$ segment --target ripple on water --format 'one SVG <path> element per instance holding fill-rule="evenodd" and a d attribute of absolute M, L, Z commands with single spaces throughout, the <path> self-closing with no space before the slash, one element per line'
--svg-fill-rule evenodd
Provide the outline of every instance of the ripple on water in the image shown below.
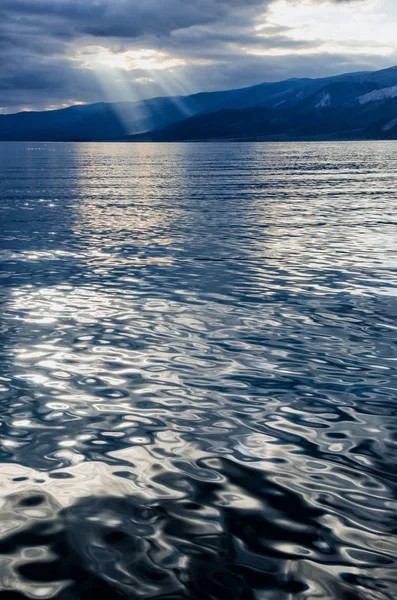
<path fill-rule="evenodd" d="M 396 335 L 396 143 L 333 144 L 35 144 L 42 152 L 30 152 L 31 144 L 0 144 L 1 275 L 0 366 L 1 448 L 0 595 L 9 598 L 136 598 L 270 600 L 298 599 L 394 600 L 397 594 L 396 481 L 397 466 Z"/>

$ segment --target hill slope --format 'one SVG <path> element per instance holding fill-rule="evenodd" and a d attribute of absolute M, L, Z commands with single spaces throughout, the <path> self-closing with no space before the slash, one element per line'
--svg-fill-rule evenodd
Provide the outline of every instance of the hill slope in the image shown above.
<path fill-rule="evenodd" d="M 137 136 L 128 137 L 132 141 L 174 141 L 232 139 L 264 140 L 268 139 L 291 140 L 320 139 L 397 139 L 397 86 L 381 87 L 377 81 L 346 81 L 332 82 L 305 98 L 300 92 L 292 102 L 291 96 L 278 104 L 270 105 L 266 102 L 259 106 L 236 109 L 225 109 L 211 113 L 197 115 L 166 127 Z"/>
<path fill-rule="evenodd" d="M 39 112 L 25 112 L 12 115 L 0 115 L 0 140 L 53 141 L 150 140 L 177 140 L 219 138 L 258 138 L 275 135 L 284 138 L 337 134 L 346 130 L 365 130 L 364 135 L 393 136 L 395 128 L 391 123 L 397 115 L 393 113 L 394 92 L 392 88 L 397 86 L 397 67 L 380 71 L 354 73 L 319 79 L 294 79 L 273 83 L 265 83 L 243 89 L 195 94 L 190 96 L 162 97 L 137 102 L 101 103 L 69 107 L 65 109 Z M 393 103 L 386 109 L 388 121 L 382 124 L 382 112 L 388 102 Z"/>

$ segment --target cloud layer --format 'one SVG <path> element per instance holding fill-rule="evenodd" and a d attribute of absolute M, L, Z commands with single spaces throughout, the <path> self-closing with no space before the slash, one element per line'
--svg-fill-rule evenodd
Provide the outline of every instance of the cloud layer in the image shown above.
<path fill-rule="evenodd" d="M 151 0 L 2 0 L 0 7 L 0 111 L 11 112 L 25 108 L 41 109 L 79 102 L 133 99 L 158 94 L 183 93 L 236 87 L 295 76 L 321 76 L 341 71 L 387 67 L 397 61 L 394 46 L 355 39 L 354 28 L 360 25 L 353 22 L 351 40 L 336 40 L 326 31 L 316 37 L 303 22 L 296 28 L 296 15 L 313 12 L 321 27 L 321 15 L 344 19 L 346 9 L 353 20 L 365 18 L 379 27 L 390 18 L 390 0 L 244 0 Z M 90 63 L 86 56 L 93 56 L 93 47 L 97 53 Z"/>

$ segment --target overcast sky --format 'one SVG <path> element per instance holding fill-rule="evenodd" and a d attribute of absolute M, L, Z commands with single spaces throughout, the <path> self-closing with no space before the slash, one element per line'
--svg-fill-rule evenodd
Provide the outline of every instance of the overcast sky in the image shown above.
<path fill-rule="evenodd" d="M 303 76 L 316 77 L 352 71 L 381 69 L 397 64 L 397 0 L 0 0 L 0 112 L 56 108 L 72 104 L 108 100 L 133 100 L 156 95 L 182 94 L 240 87 L 262 82 Z"/>

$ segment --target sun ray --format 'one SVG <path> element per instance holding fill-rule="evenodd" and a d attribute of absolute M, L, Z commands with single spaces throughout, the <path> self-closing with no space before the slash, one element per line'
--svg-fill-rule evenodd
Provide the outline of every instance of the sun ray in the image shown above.
<path fill-rule="evenodd" d="M 173 103 L 183 117 L 191 116 L 191 112 L 186 106 L 182 97 L 191 93 L 191 89 L 184 80 L 181 70 L 186 64 L 185 60 L 162 51 L 150 48 L 145 48 L 116 52 L 110 48 L 102 46 L 86 46 L 77 49 L 71 59 L 78 62 L 81 68 L 92 71 L 101 87 L 106 100 L 115 103 L 114 108 L 127 133 L 138 133 L 150 129 L 151 119 L 151 109 L 148 105 L 141 101 L 149 97 L 160 96 L 166 96 L 172 98 Z M 125 102 L 135 103 L 133 107 L 126 106 Z"/>

